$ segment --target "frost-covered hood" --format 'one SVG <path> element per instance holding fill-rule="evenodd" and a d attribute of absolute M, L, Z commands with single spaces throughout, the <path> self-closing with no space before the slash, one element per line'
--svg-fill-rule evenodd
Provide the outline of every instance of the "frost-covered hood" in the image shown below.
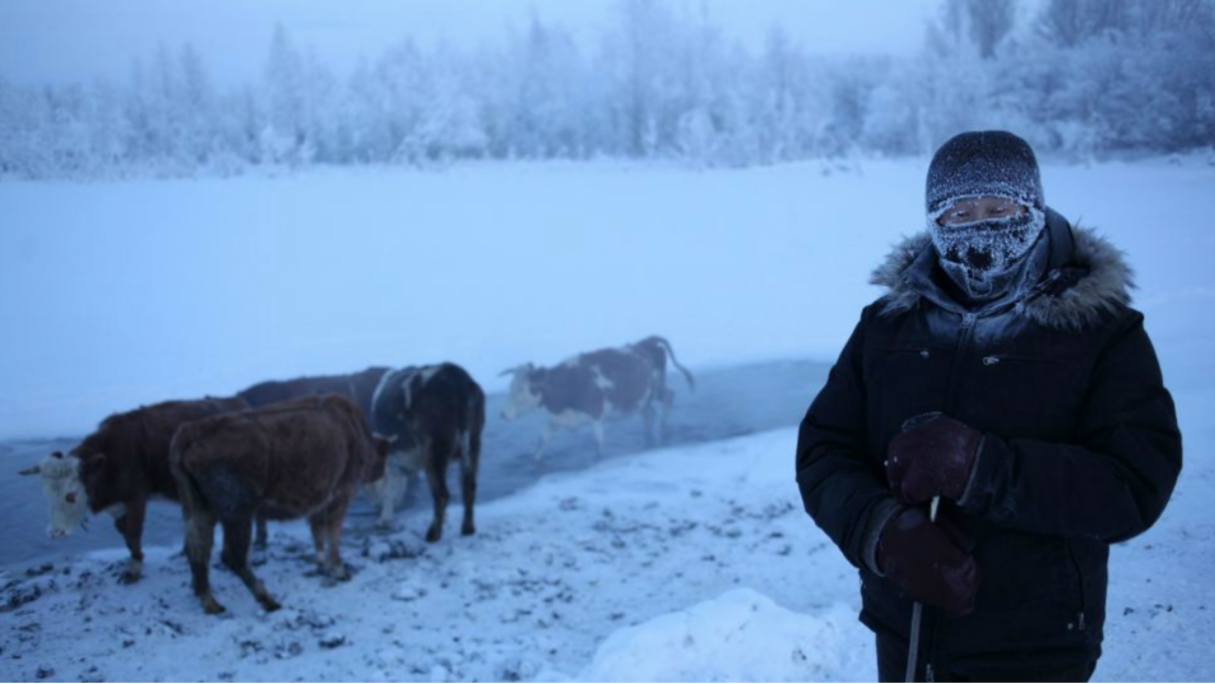
<path fill-rule="evenodd" d="M 1048 229 L 1052 243 L 1050 264 L 1042 287 L 1014 305 L 1016 312 L 1037 323 L 1057 329 L 1080 330 L 1094 325 L 1102 316 L 1130 303 L 1130 290 L 1134 287 L 1132 270 L 1125 260 L 1123 252 L 1090 229 L 1071 226 L 1058 214 L 1048 209 Z M 889 289 L 882 299 L 882 315 L 898 314 L 916 307 L 926 294 L 909 271 L 925 250 L 933 250 L 929 233 L 925 231 L 905 239 L 894 247 L 883 263 L 873 273 L 869 282 Z"/>

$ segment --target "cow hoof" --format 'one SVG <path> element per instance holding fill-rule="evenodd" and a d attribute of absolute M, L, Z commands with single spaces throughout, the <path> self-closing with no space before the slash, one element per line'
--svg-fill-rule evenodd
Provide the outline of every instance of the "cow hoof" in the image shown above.
<path fill-rule="evenodd" d="M 119 575 L 118 580 L 119 584 L 129 585 L 137 582 L 141 578 L 142 572 L 142 563 L 139 561 L 130 561 Z"/>
<path fill-rule="evenodd" d="M 430 543 L 435 543 L 440 541 L 442 535 L 441 530 L 433 527 L 428 530 L 426 537 L 426 541 Z"/>
<path fill-rule="evenodd" d="M 328 573 L 330 578 L 338 582 L 347 582 L 351 580 L 352 575 L 348 567 L 343 564 L 342 565 L 332 569 Z"/>
<path fill-rule="evenodd" d="M 218 615 L 224 613 L 226 610 L 224 606 L 216 601 L 212 598 L 203 599 L 203 604 L 204 612 L 209 615 Z"/>
<path fill-rule="evenodd" d="M 474 535 L 476 531 L 474 525 L 470 524 L 466 524 L 462 526 L 461 533 L 464 536 L 470 536 Z"/>
<path fill-rule="evenodd" d="M 268 613 L 277 612 L 282 606 L 272 598 L 266 597 L 266 598 L 259 600 L 264 610 Z"/>

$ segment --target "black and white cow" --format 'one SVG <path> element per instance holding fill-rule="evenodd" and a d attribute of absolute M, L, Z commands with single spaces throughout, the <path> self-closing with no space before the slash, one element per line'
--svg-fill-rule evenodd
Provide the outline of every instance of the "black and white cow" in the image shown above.
<path fill-rule="evenodd" d="M 575 429 L 586 424 L 591 425 L 599 455 L 603 453 L 604 432 L 603 423 L 606 418 L 630 416 L 639 412 L 644 416 L 647 443 L 654 444 L 655 403 L 662 406 L 661 428 L 664 435 L 674 395 L 666 383 L 666 364 L 668 359 L 685 376 L 690 388 L 695 386 L 690 372 L 677 362 L 671 344 L 663 337 L 653 336 L 621 348 L 608 348 L 575 356 L 552 368 L 537 368 L 530 363 L 505 371 L 502 375 L 514 375 L 502 417 L 509 420 L 536 409 L 544 409 L 549 418 L 534 456 L 539 459 L 556 428 Z"/>
<path fill-rule="evenodd" d="M 380 501 L 380 527 L 391 526 L 395 501 L 402 492 L 408 472 L 425 471 L 434 504 L 434 517 L 426 537 L 430 543 L 441 539 L 445 511 L 450 497 L 445 474 L 451 461 L 457 459 L 460 465 L 464 511 L 462 535 L 475 534 L 474 513 L 476 485 L 485 415 L 485 397 L 481 388 L 462 367 L 449 363 L 434 365 L 391 370 L 384 374 L 373 396 L 370 423 L 375 434 L 391 440 L 393 444 L 384 478 L 368 488 L 372 496 Z"/>

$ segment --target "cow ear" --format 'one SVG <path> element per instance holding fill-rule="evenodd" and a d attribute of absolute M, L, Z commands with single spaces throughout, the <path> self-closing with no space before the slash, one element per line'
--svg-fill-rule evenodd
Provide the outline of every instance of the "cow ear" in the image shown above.
<path fill-rule="evenodd" d="M 18 471 L 18 474 L 24 476 L 37 475 L 41 473 L 40 465 L 35 465 Z"/>
<path fill-rule="evenodd" d="M 50 455 L 54 458 L 58 459 L 62 459 L 65 457 L 64 456 L 63 452 L 59 451 L 55 451 Z"/>

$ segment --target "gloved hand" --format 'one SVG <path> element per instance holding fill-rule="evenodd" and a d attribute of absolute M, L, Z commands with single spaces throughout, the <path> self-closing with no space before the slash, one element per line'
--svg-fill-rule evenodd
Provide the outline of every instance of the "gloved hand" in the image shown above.
<path fill-rule="evenodd" d="M 982 433 L 954 419 L 944 416 L 938 416 L 917 425 L 893 438 L 888 448 L 886 463 L 888 480 L 896 497 L 907 504 L 922 504 L 939 495 L 954 500 L 961 499 L 966 490 L 982 439 Z"/>
<path fill-rule="evenodd" d="M 949 535 L 950 525 L 935 525 L 922 510 L 917 508 L 905 508 L 888 522 L 881 533 L 876 554 L 876 561 L 881 572 L 897 584 L 910 598 L 933 606 L 952 616 L 963 616 L 973 611 L 978 585 L 977 566 L 972 556 L 961 549 Z"/>

